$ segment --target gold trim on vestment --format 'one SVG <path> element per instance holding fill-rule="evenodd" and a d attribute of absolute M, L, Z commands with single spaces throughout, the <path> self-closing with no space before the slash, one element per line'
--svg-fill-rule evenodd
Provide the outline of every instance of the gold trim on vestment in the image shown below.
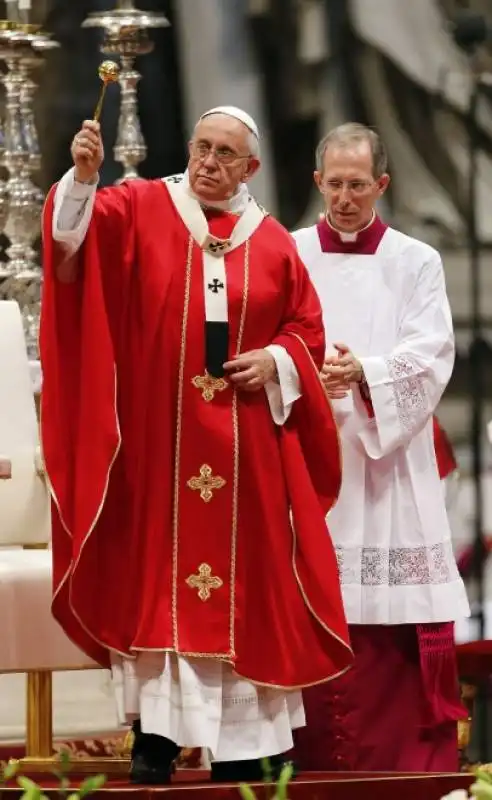
<path fill-rule="evenodd" d="M 173 542 L 172 618 L 174 653 L 191 658 L 212 658 L 220 660 L 235 659 L 235 592 L 237 545 L 239 494 L 239 428 L 237 398 L 237 391 L 233 386 L 232 393 L 233 459 L 232 512 L 231 537 L 230 597 L 229 626 L 229 652 L 213 654 L 207 653 L 181 652 L 179 647 L 177 598 L 178 594 L 178 558 L 180 482 L 181 438 L 183 426 L 183 397 L 186 356 L 186 340 L 189 312 L 191 277 L 191 266 L 194 240 L 190 237 L 185 283 L 185 294 L 181 333 L 181 347 L 180 351 L 177 408 L 175 465 L 174 474 Z M 245 327 L 249 284 L 250 238 L 245 243 L 243 289 L 241 313 L 236 348 L 236 352 L 240 354 Z M 143 652 L 147 649 L 139 648 Z"/>
<path fill-rule="evenodd" d="M 118 441 L 107 471 L 102 500 L 82 544 L 78 559 L 73 566 L 71 561 L 67 570 L 52 597 L 51 606 L 52 607 L 58 595 L 66 583 L 74 574 L 85 546 L 98 521 L 104 505 L 108 489 L 111 472 L 121 447 L 122 440 L 117 408 L 117 374 L 116 363 L 113 361 L 114 377 L 114 411 L 118 437 Z M 73 607 L 70 581 L 68 595 L 68 601 L 70 610 L 81 627 L 94 642 L 104 649 L 117 653 L 123 657 L 127 654 L 111 648 L 108 644 L 101 641 L 84 625 Z M 58 513 L 62 527 L 71 540 L 73 538 L 72 534 L 61 513 L 61 507 L 45 462 L 45 478 L 48 489 Z M 39 416 L 39 424 L 41 452 L 45 451 L 43 444 L 43 393 L 41 389 Z M 41 215 L 43 223 L 47 204 L 51 196 L 51 191 L 45 198 Z M 65 636 L 80 650 L 78 643 L 69 636 L 68 632 L 64 630 Z M 40 354 L 40 329 L 38 335 L 38 351 Z M 42 240 L 44 237 L 44 223 L 42 229 Z"/>
<path fill-rule="evenodd" d="M 233 439 L 234 460 L 233 469 L 233 488 L 231 546 L 230 593 L 230 653 L 235 655 L 235 602 L 236 580 L 237 546 L 237 538 L 239 514 L 239 494 L 240 478 L 239 459 L 240 455 L 239 432 L 238 401 L 238 390 L 234 387 L 232 403 Z M 241 353 L 245 327 L 249 292 L 250 238 L 245 243 L 243 286 L 242 304 L 236 348 L 236 354 Z"/>
<path fill-rule="evenodd" d="M 289 333 L 300 342 L 305 350 L 315 372 L 322 387 L 326 403 L 330 409 L 337 438 L 338 448 L 338 457 L 340 474 L 343 475 L 343 453 L 339 428 L 331 400 L 327 392 L 320 373 L 308 348 L 305 342 L 297 333 Z M 341 480 L 337 496 L 329 510 L 330 510 L 335 506 L 338 501 L 341 489 Z"/>
<path fill-rule="evenodd" d="M 256 686 L 289 691 L 327 682 L 345 673 L 350 666 L 327 678 L 308 684 L 289 686 L 260 682 L 238 673 L 234 668 L 235 648 L 235 588 L 238 520 L 239 510 L 239 426 L 237 400 L 237 390 L 233 388 L 232 406 L 233 428 L 233 467 L 230 590 L 230 622 L 229 653 L 199 653 L 179 650 L 177 616 L 177 590 L 180 466 L 184 377 L 186 353 L 186 334 L 188 322 L 191 280 L 191 270 L 194 241 L 190 235 L 185 273 L 185 291 L 182 323 L 178 386 L 175 461 L 174 468 L 173 540 L 172 612 L 173 648 L 153 648 L 131 647 L 133 655 L 118 650 L 94 636 L 79 617 L 72 603 L 71 582 L 69 586 L 69 606 L 72 614 L 86 634 L 103 649 L 117 654 L 124 658 L 135 658 L 139 652 L 170 652 L 186 658 L 201 658 L 218 660 L 230 664 L 237 676 L 244 678 Z M 72 578 L 79 564 L 84 549 L 100 518 L 108 491 L 111 472 L 121 447 L 122 440 L 117 408 L 117 371 L 114 363 L 114 411 L 118 440 L 107 471 L 105 485 L 100 504 L 85 536 L 77 560 L 67 570 L 53 596 L 53 603 L 67 581 Z M 249 285 L 250 238 L 245 244 L 243 296 L 236 351 L 240 354 L 245 327 Z M 308 608 L 320 625 L 351 652 L 351 648 L 322 622 L 309 604 L 295 566 L 295 532 L 292 525 L 294 539 L 293 562 L 294 573 L 304 600 Z M 46 480 L 63 528 L 71 540 L 72 534 L 62 515 L 60 504 L 47 469 Z M 303 340 L 297 334 L 292 334 L 302 343 L 317 373 L 316 366 Z M 341 464 L 342 455 L 338 427 L 335 423 L 339 446 L 339 459 Z M 42 411 L 43 405 L 41 396 L 40 420 L 41 438 L 43 429 L 42 422 Z M 332 403 L 325 392 L 326 401 L 332 410 Z"/>
<path fill-rule="evenodd" d="M 353 655 L 353 651 L 348 642 L 346 642 L 333 632 L 321 619 L 316 613 L 310 603 L 298 573 L 296 563 L 297 538 L 294 524 L 291 520 L 291 525 L 293 536 L 293 550 L 292 563 L 294 574 L 304 601 L 308 609 L 312 615 L 317 621 L 332 637 L 338 641 Z M 340 436 L 330 399 L 325 390 L 324 394 L 326 401 L 330 408 L 334 424 L 338 442 L 338 450 L 339 470 L 342 471 L 342 454 Z M 315 363 L 303 339 L 298 334 L 292 334 L 303 346 L 322 385 L 322 383 L 320 375 Z M 349 666 L 332 677 L 338 677 L 350 668 Z M 332 506 L 333 507 L 338 500 L 339 492 Z"/>
<path fill-rule="evenodd" d="M 181 331 L 181 341 L 179 362 L 177 404 L 176 429 L 174 469 L 173 514 L 172 580 L 172 621 L 174 649 L 179 652 L 179 645 L 177 611 L 178 578 L 179 526 L 179 502 L 180 480 L 180 466 L 183 408 L 183 395 L 186 352 L 186 337 L 189 311 L 191 280 L 191 269 L 193 256 L 194 240 L 190 234 L 188 242 L 188 250 L 185 271 L 185 287 L 183 313 Z"/>
<path fill-rule="evenodd" d="M 75 574 L 85 547 L 96 526 L 102 512 L 108 491 L 111 472 L 121 447 L 122 440 L 117 408 L 117 375 L 116 366 L 114 362 L 114 409 L 115 419 L 118 436 L 118 440 L 107 470 L 105 484 L 100 504 L 86 534 L 83 539 L 79 554 L 75 562 L 71 561 L 67 570 L 52 597 L 52 606 L 68 579 L 69 582 L 68 591 L 68 604 L 72 614 L 84 632 L 97 644 L 102 648 L 111 652 L 115 652 L 124 657 L 128 654 L 111 647 L 108 643 L 102 641 L 93 634 L 83 622 L 74 607 L 72 600 L 72 585 L 71 580 Z M 63 517 L 59 500 L 57 496 L 46 465 L 45 466 L 46 483 L 58 513 L 61 524 L 69 538 L 73 540 L 72 534 Z M 43 399 L 41 395 L 40 414 L 40 421 L 41 441 L 43 436 L 43 426 L 42 419 Z M 69 636 L 68 632 L 64 630 L 66 637 L 79 649 L 79 644 Z"/>

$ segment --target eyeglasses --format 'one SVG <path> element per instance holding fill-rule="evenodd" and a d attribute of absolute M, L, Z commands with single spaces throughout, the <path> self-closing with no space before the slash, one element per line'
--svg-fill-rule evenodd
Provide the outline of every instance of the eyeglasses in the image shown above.
<path fill-rule="evenodd" d="M 322 188 L 326 191 L 332 194 L 341 193 L 345 187 L 352 195 L 362 195 L 372 186 L 374 182 L 353 180 L 351 181 L 344 181 L 332 180 L 323 183 Z"/>
<path fill-rule="evenodd" d="M 208 156 L 211 155 L 220 163 L 226 165 L 230 165 L 236 161 L 251 158 L 250 154 L 246 155 L 239 155 L 227 148 L 216 148 L 206 143 L 202 142 L 197 143 L 193 142 L 191 144 L 191 149 L 192 155 L 204 162 Z"/>

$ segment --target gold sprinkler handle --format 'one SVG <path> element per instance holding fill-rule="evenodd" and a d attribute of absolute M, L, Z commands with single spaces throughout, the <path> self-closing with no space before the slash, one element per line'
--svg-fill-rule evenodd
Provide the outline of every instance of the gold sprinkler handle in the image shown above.
<path fill-rule="evenodd" d="M 102 85 L 99 99 L 94 112 L 94 121 L 99 121 L 102 110 L 107 87 L 111 83 L 117 82 L 119 77 L 119 67 L 114 61 L 103 61 L 99 67 L 98 71 L 99 77 L 102 81 Z"/>

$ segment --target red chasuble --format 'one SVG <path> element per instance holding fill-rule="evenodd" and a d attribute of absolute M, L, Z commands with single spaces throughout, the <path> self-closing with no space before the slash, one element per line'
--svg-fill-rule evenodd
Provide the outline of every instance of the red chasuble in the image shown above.
<path fill-rule="evenodd" d="M 48 197 L 44 217 L 44 281 L 40 344 L 43 372 L 42 417 L 43 453 L 56 508 L 53 515 L 54 615 L 74 643 L 105 667 L 112 650 L 129 657 L 146 650 L 167 650 L 193 657 L 214 657 L 231 662 L 238 674 L 257 683 L 290 688 L 326 681 L 343 672 L 352 662 L 333 547 L 323 517 L 336 500 L 342 480 L 337 429 L 318 376 L 325 346 L 319 301 L 287 231 L 267 216 L 248 241 L 226 255 L 230 356 L 276 342 L 288 350 L 299 371 L 302 393 L 284 427 L 274 425 L 265 393 L 235 393 L 226 379 L 211 380 L 205 373 L 203 254 L 180 218 L 164 181 L 136 182 L 98 192 L 89 232 L 77 256 L 79 269 L 75 283 L 60 283 L 54 273 L 64 254 L 52 238 L 53 190 Z M 214 236 L 228 237 L 237 218 L 215 213 L 208 223 Z"/>

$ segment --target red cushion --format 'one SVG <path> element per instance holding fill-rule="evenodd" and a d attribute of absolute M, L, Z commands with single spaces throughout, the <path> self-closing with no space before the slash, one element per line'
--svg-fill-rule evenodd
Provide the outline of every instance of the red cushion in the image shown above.
<path fill-rule="evenodd" d="M 492 640 L 480 640 L 458 645 L 456 648 L 459 674 L 461 678 L 467 678 L 476 680 L 485 678 L 492 675 Z"/>

